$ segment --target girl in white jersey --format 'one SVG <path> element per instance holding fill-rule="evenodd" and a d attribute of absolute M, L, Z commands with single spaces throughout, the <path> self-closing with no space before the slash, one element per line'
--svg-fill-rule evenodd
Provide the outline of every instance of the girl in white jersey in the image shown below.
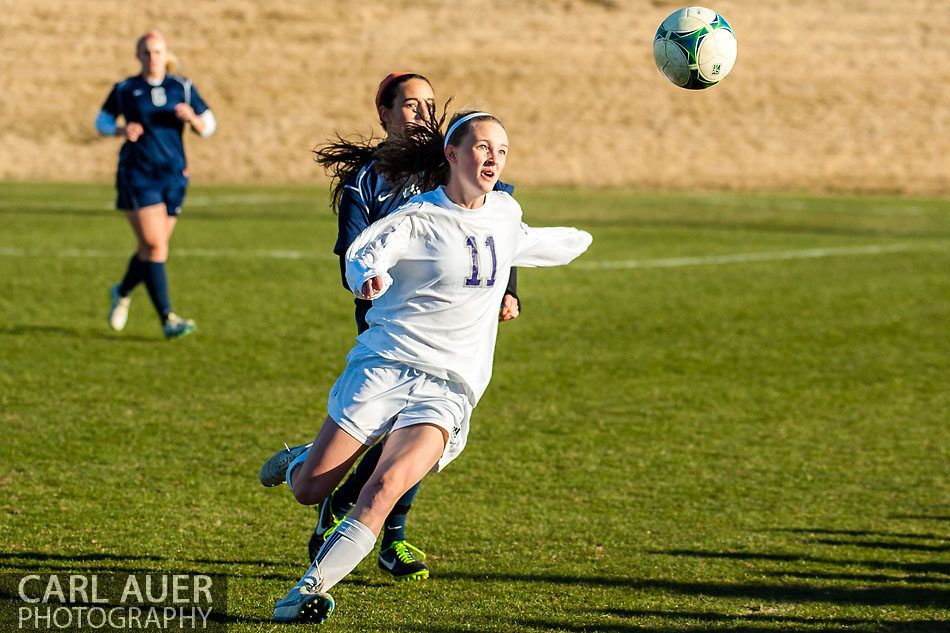
<path fill-rule="evenodd" d="M 300 456 L 286 471 L 295 497 L 303 505 L 317 504 L 329 495 L 365 449 L 388 431 L 389 435 L 378 464 L 351 513 L 328 538 L 305 575 L 275 606 L 274 619 L 279 622 L 324 622 L 334 607 L 328 590 L 351 571 L 372 550 L 384 520 L 400 496 L 430 471 L 442 470 L 465 446 L 471 412 L 490 381 L 499 307 L 511 266 L 550 266 L 566 264 L 586 250 L 592 239 L 588 233 L 573 228 L 530 228 L 521 221 L 521 208 L 508 193 L 492 191 L 505 166 L 509 139 L 499 120 L 488 113 L 474 112 L 454 116 L 444 140 L 440 132 L 442 120 L 414 128 L 379 154 L 377 167 L 391 183 L 412 176 L 440 185 L 368 227 L 346 251 L 346 280 L 357 296 L 374 301 L 367 315 L 368 327 L 347 357 L 347 366 L 329 394 L 328 415 L 309 452 Z"/>
<path fill-rule="evenodd" d="M 395 211 L 413 196 L 423 192 L 414 182 L 400 188 L 385 180 L 375 169 L 377 149 L 387 140 L 368 139 L 350 140 L 340 138 L 314 151 L 314 158 L 335 180 L 331 198 L 331 207 L 338 215 L 339 234 L 333 250 L 340 260 L 344 288 L 350 292 L 346 279 L 346 251 L 367 226 Z M 435 95 L 428 79 L 417 73 L 391 73 L 380 83 L 375 100 L 380 123 L 387 137 L 393 138 L 403 135 L 407 127 L 418 124 L 436 114 Z M 421 580 L 429 577 L 429 570 L 424 560 L 425 554 L 406 539 L 409 512 L 421 482 L 408 490 L 398 501 L 385 522 L 379 545 L 378 567 L 395 580 Z M 385 437 L 364 453 L 357 465 L 341 485 L 320 504 L 315 528 L 308 544 L 308 561 L 313 561 L 326 539 L 355 505 L 362 487 L 375 469 L 384 444 Z M 302 452 L 308 449 L 311 444 L 302 444 L 274 454 L 261 468 L 260 480 L 266 487 L 285 483 L 287 466 Z M 521 310 L 516 288 L 516 269 L 512 269 L 498 318 L 503 321 L 516 318 Z M 365 316 L 372 302 L 355 298 L 358 334 L 369 328 Z M 513 194 L 513 187 L 499 180 L 494 187 Z"/>

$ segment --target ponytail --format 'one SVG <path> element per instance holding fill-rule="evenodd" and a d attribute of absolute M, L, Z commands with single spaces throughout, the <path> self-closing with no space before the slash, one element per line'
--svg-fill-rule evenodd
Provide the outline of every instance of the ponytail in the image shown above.
<path fill-rule="evenodd" d="M 361 137 L 354 141 L 344 139 L 337 134 L 336 141 L 329 143 L 323 147 L 312 150 L 313 158 L 331 177 L 332 186 L 331 201 L 331 207 L 334 213 L 338 213 L 343 193 L 347 183 L 355 177 L 362 167 L 374 160 L 377 151 L 384 143 L 373 137 L 367 138 Z"/>
<path fill-rule="evenodd" d="M 375 169 L 384 179 L 400 188 L 404 187 L 410 180 L 424 191 L 429 191 L 448 182 L 449 166 L 444 153 L 441 129 L 446 117 L 445 110 L 447 103 L 440 118 L 436 118 L 434 111 L 430 117 L 421 123 L 407 126 L 402 136 L 389 140 L 377 149 Z"/>
<path fill-rule="evenodd" d="M 501 124 L 497 118 L 492 115 L 473 110 L 459 112 L 453 115 L 450 121 L 451 136 L 448 140 L 443 136 L 442 129 L 446 119 L 446 112 L 451 100 L 450 98 L 443 107 L 442 115 L 437 118 L 434 111 L 424 122 L 407 126 L 401 136 L 389 138 L 380 142 L 373 138 L 360 138 L 354 142 L 338 136 L 335 141 L 313 151 L 314 160 L 324 168 L 331 177 L 332 183 L 331 207 L 337 214 L 345 187 L 365 165 L 375 160 L 374 169 L 383 179 L 392 184 L 395 190 L 400 191 L 411 183 L 424 191 L 430 191 L 449 182 L 450 165 L 445 155 L 446 143 L 457 143 L 466 136 L 477 121 L 489 119 Z"/>
<path fill-rule="evenodd" d="M 453 115 L 449 123 L 449 138 L 444 137 L 441 131 L 446 118 L 446 111 L 451 99 L 445 104 L 441 117 L 436 119 L 434 115 L 422 124 L 407 127 L 403 137 L 388 141 L 379 147 L 376 154 L 376 171 L 391 183 L 399 183 L 401 187 L 411 180 L 424 191 L 429 191 L 448 183 L 450 175 L 450 165 L 445 155 L 445 146 L 450 143 L 455 144 L 465 137 L 477 121 L 487 119 L 502 123 L 492 115 L 473 110 L 462 111 Z"/>
<path fill-rule="evenodd" d="M 448 183 L 450 175 L 450 166 L 445 154 L 446 139 L 441 132 L 447 117 L 447 110 L 452 100 L 451 97 L 443 106 L 442 114 L 437 118 L 434 111 L 424 123 L 407 127 L 403 137 L 388 142 L 377 153 L 376 171 L 390 182 L 403 186 L 411 180 L 424 191 L 429 191 Z M 463 136 L 469 131 L 471 123 L 460 125 L 452 135 L 453 139 L 461 138 L 457 135 L 460 131 Z M 453 115 L 450 121 L 450 130 L 452 125 L 471 112 L 465 111 Z"/>

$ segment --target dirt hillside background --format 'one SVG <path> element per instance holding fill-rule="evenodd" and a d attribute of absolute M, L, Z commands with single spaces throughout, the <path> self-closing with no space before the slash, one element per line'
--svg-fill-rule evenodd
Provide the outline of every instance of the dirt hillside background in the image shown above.
<path fill-rule="evenodd" d="M 513 145 L 506 180 L 522 185 L 607 185 L 654 189 L 897 192 L 925 195 L 950 193 L 950 35 L 947 14 L 929 0 L 718 0 L 712 5 L 734 25 L 739 41 L 739 59 L 733 72 L 720 86 L 696 93 L 676 88 L 659 75 L 652 58 L 652 37 L 661 19 L 684 4 L 676 0 L 427 0 L 399 2 L 328 0 L 165 0 L 158 2 L 103 0 L 0 0 L 0 175 L 1 179 L 112 182 L 119 141 L 97 138 L 92 122 L 114 81 L 139 72 L 133 49 L 136 36 L 153 27 L 165 32 L 182 74 L 192 79 L 219 119 L 218 132 L 208 140 L 188 135 L 189 158 L 193 183 L 322 183 L 325 179 L 308 152 L 335 132 L 367 134 L 377 129 L 372 101 L 378 81 L 389 71 L 411 69 L 429 76 L 440 99 L 455 93 L 457 106 L 473 105 L 492 110 L 505 121 Z"/>

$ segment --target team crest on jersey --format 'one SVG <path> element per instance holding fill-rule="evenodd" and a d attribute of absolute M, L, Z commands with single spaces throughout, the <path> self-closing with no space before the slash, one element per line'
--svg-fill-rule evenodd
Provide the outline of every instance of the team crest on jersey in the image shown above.
<path fill-rule="evenodd" d="M 151 89 L 151 99 L 154 106 L 159 107 L 164 106 L 167 102 L 167 98 L 165 90 L 162 86 L 158 86 Z"/>

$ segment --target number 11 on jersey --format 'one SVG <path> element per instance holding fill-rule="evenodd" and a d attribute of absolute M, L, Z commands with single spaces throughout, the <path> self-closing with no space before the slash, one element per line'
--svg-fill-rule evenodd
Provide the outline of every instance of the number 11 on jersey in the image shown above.
<path fill-rule="evenodd" d="M 478 287 L 482 286 L 482 279 L 479 275 L 479 243 L 476 237 L 472 236 L 468 236 L 465 242 L 470 251 L 471 257 L 471 275 L 465 279 L 464 284 L 467 287 Z M 487 248 L 490 254 L 491 260 L 491 274 L 484 282 L 485 287 L 493 287 L 496 278 L 497 260 L 493 236 L 489 236 L 484 239 L 484 244 Z"/>

